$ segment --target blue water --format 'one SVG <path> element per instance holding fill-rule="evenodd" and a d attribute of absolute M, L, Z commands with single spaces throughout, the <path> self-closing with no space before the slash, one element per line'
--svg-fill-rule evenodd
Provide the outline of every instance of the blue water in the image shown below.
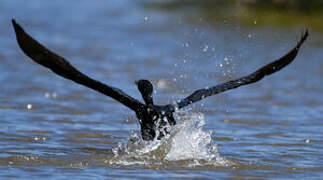
<path fill-rule="evenodd" d="M 154 8 L 145 1 L 73 1 L 11 0 L 0 2 L 0 80 L 1 86 L 0 97 L 0 179 L 66 179 L 70 178 L 77 179 L 149 179 L 153 178 L 168 179 L 172 178 L 189 179 L 253 178 L 257 179 L 278 178 L 310 178 L 319 179 L 323 174 L 323 160 L 322 156 L 323 140 L 323 96 L 323 60 L 323 34 L 309 28 L 310 36 L 294 62 L 283 70 L 257 83 L 208 98 L 178 113 L 177 118 L 179 125 L 170 138 L 162 142 L 145 143 L 138 138 L 139 126 L 135 114 L 110 98 L 59 77 L 28 59 L 17 46 L 10 19 L 15 18 L 31 35 L 51 49 L 66 58 L 83 72 L 94 78 L 120 88 L 137 99 L 141 98 L 134 81 L 140 79 L 150 79 L 155 85 L 155 103 L 165 104 L 188 95 L 196 89 L 217 84 L 247 74 L 284 54 L 294 46 L 305 26 L 280 27 L 267 25 L 261 26 L 256 23 L 252 26 L 220 19 L 209 20 L 193 8 L 183 8 L 168 10 Z"/>

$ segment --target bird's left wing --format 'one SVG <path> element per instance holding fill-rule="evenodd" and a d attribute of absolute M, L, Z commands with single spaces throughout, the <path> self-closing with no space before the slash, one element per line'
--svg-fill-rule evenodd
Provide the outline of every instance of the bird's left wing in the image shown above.
<path fill-rule="evenodd" d="M 118 101 L 131 109 L 135 111 L 142 107 L 143 105 L 142 103 L 128 95 L 121 90 L 117 88 L 109 86 L 91 78 L 82 73 L 74 67 L 66 60 L 62 57 L 52 52 L 38 42 L 25 32 L 22 27 L 13 20 L 12 19 L 12 23 L 16 34 L 17 41 L 20 47 L 26 55 L 39 64 L 48 68 L 57 74 L 63 77 L 71 80 L 79 84 L 81 84 L 92 89 L 108 96 Z"/>
<path fill-rule="evenodd" d="M 209 96 L 211 96 L 228 90 L 236 88 L 240 86 L 249 84 L 254 83 L 260 80 L 264 77 L 280 70 L 286 66 L 293 61 L 297 54 L 299 49 L 308 36 L 308 31 L 306 30 L 302 35 L 301 39 L 300 40 L 295 47 L 282 57 L 279 59 L 270 63 L 254 72 L 248 75 L 238 79 L 229 81 L 209 88 L 200 89 L 196 91 L 187 97 L 181 100 L 177 103 L 173 106 L 175 106 L 180 109 L 195 102 L 199 101 Z M 173 110 L 176 108 L 172 108 Z"/>

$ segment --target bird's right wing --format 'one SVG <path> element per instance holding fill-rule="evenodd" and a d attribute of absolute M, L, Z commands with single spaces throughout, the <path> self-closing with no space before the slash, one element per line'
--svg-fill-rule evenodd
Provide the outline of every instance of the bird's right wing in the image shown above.
<path fill-rule="evenodd" d="M 143 105 L 142 103 L 128 95 L 119 89 L 114 87 L 109 86 L 93 79 L 89 77 L 82 73 L 71 65 L 68 61 L 56 54 L 52 52 L 38 42 L 25 32 L 22 27 L 13 20 L 12 19 L 12 23 L 16 34 L 17 41 L 20 47 L 25 54 L 33 60 L 39 64 L 48 68 L 57 74 L 63 77 L 71 80 L 79 84 L 81 84 L 92 89 L 108 96 L 118 101 L 131 109 L 135 111 Z"/>
<path fill-rule="evenodd" d="M 286 66 L 293 61 L 297 54 L 299 49 L 308 36 L 308 32 L 307 29 L 303 35 L 302 33 L 302 36 L 300 40 L 294 48 L 282 57 L 281 58 L 266 65 L 254 72 L 248 75 L 238 79 L 229 81 L 209 88 L 200 89 L 192 93 L 192 94 L 178 102 L 175 106 L 180 109 L 195 102 L 199 101 L 209 96 L 211 96 L 228 90 L 236 88 L 240 86 L 249 84 L 254 83 L 260 80 L 264 77 L 280 70 Z M 171 109 L 173 110 L 176 108 L 174 107 Z"/>

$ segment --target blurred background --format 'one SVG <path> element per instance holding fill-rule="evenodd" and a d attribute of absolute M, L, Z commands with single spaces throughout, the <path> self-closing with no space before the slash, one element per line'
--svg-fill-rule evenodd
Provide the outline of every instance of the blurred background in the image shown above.
<path fill-rule="evenodd" d="M 308 1 L 302 0 L 270 0 L 266 1 L 254 0 L 228 0 L 230 1 L 222 0 L 203 0 L 199 1 L 193 0 L 174 0 L 164 1 L 146 1 L 150 6 L 159 9 L 172 11 L 178 9 L 194 9 L 191 14 L 193 17 L 197 13 L 211 23 L 215 23 L 217 21 L 226 19 L 232 23 L 249 26 L 253 26 L 255 22 L 259 19 L 258 26 L 274 26 L 279 27 L 302 26 L 310 27 L 311 29 L 322 30 L 321 18 L 323 6 L 323 2 L 318 0 L 312 0 Z M 255 18 L 255 21 L 251 20 Z"/>
<path fill-rule="evenodd" d="M 57 179 L 121 178 L 149 179 L 154 178 L 206 179 L 221 178 L 322 178 L 323 166 L 322 150 L 323 146 L 322 122 L 323 106 L 323 55 L 323 1 L 315 0 L 171 0 L 91 0 L 58 0 L 54 1 L 32 0 L 0 0 L 0 126 L 0 177 L 4 179 L 17 179 L 53 177 Z M 207 99 L 188 108 L 183 112 L 202 113 L 205 121 L 204 131 L 212 133 L 211 145 L 217 145 L 220 155 L 232 163 L 220 166 L 193 158 L 186 161 L 174 161 L 164 160 L 164 156 L 159 154 L 157 159 L 145 156 L 115 157 L 113 150 L 123 143 L 128 143 L 130 135 L 139 132 L 139 125 L 134 113 L 110 98 L 59 77 L 28 59 L 18 47 L 11 23 L 13 17 L 30 34 L 47 47 L 67 59 L 76 67 L 89 76 L 121 89 L 138 100 L 142 99 L 133 81 L 140 79 L 148 79 L 153 82 L 155 89 L 154 97 L 157 104 L 169 103 L 188 95 L 196 89 L 214 85 L 248 74 L 260 67 L 282 56 L 294 47 L 303 32 L 308 28 L 310 35 L 293 63 L 281 71 L 258 83 L 227 92 Z"/>

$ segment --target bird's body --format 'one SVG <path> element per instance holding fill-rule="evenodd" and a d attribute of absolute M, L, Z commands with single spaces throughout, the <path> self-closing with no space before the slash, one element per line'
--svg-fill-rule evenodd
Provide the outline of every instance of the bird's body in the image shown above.
<path fill-rule="evenodd" d="M 62 57 L 50 51 L 25 32 L 22 27 L 13 20 L 12 20 L 18 43 L 23 52 L 33 60 L 39 64 L 51 69 L 54 73 L 106 95 L 114 99 L 134 111 L 139 121 L 141 128 L 141 134 L 143 139 L 146 140 L 160 139 L 171 131 L 169 127 L 174 126 L 176 122 L 173 116 L 175 109 L 179 109 L 201 100 L 207 97 L 244 85 L 253 83 L 259 81 L 264 77 L 280 70 L 293 61 L 297 54 L 299 49 L 308 36 L 307 30 L 302 36 L 300 40 L 295 47 L 282 57 L 277 60 L 270 63 L 247 76 L 218 85 L 208 88 L 200 89 L 194 92 L 190 95 L 174 104 L 162 105 L 155 105 L 152 97 L 153 85 L 147 80 L 140 80 L 136 83 L 145 103 L 143 103 L 128 95 L 119 89 L 102 83 L 89 77 L 78 70 Z"/>
<path fill-rule="evenodd" d="M 172 111 L 170 107 L 166 105 L 166 106 L 151 105 L 147 105 L 142 109 L 138 111 L 136 111 L 136 115 L 139 121 L 141 128 L 141 134 L 143 139 L 146 140 L 151 140 L 155 138 L 156 136 L 159 140 L 160 139 L 169 133 L 169 127 L 174 125 L 176 124 L 175 120 L 173 116 L 174 111 Z"/>

